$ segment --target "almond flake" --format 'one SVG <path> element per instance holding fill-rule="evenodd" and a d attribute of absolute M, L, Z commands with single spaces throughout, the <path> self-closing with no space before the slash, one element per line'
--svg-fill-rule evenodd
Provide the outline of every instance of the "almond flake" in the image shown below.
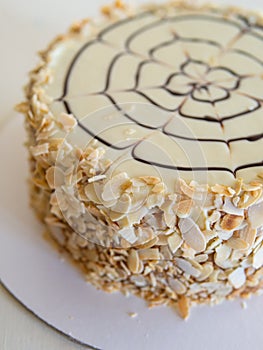
<path fill-rule="evenodd" d="M 222 229 L 228 231 L 236 229 L 241 224 L 243 220 L 243 216 L 239 216 L 230 214 L 226 214 L 221 221 L 220 225 Z"/>
<path fill-rule="evenodd" d="M 201 273 L 199 269 L 194 268 L 190 262 L 184 259 L 180 258 L 175 258 L 175 261 L 177 265 L 180 269 L 186 273 L 195 277 L 199 277 Z"/>
<path fill-rule="evenodd" d="M 257 251 L 254 255 L 253 258 L 253 267 L 257 269 L 262 267 L 263 265 L 263 244 Z"/>
<path fill-rule="evenodd" d="M 173 254 L 179 249 L 183 242 L 182 238 L 180 237 L 178 233 L 174 232 L 172 235 L 168 236 L 167 240 L 168 244 L 168 245 L 170 249 Z"/>
<path fill-rule="evenodd" d="M 239 216 L 243 216 L 244 212 L 244 210 L 240 208 L 237 208 L 233 203 L 229 197 L 226 197 L 224 201 L 224 205 L 223 205 L 222 209 L 225 213 Z"/>
<path fill-rule="evenodd" d="M 253 229 L 257 229 L 258 227 L 263 226 L 263 200 L 261 203 L 253 205 L 254 206 L 249 207 L 248 212 L 248 219 Z"/>
<path fill-rule="evenodd" d="M 161 182 L 160 178 L 153 176 L 141 176 L 138 178 L 147 184 L 150 185 L 155 185 Z"/>
<path fill-rule="evenodd" d="M 139 255 L 139 258 L 142 260 L 159 260 L 160 258 L 159 252 L 158 248 L 150 248 L 146 249 L 142 249 L 138 251 Z"/>
<path fill-rule="evenodd" d="M 43 143 L 35 146 L 31 146 L 30 148 L 31 154 L 35 157 L 40 155 L 47 154 L 49 151 L 49 144 L 47 143 Z"/>
<path fill-rule="evenodd" d="M 134 228 L 132 227 L 126 227 L 128 228 L 124 228 L 120 230 L 119 229 L 119 233 L 122 237 L 123 238 L 131 244 L 134 244 L 137 240 L 137 236 L 135 235 Z"/>
<path fill-rule="evenodd" d="M 63 172 L 60 168 L 52 166 L 53 167 L 48 168 L 46 172 L 46 179 L 48 184 L 51 189 L 54 189 L 63 185 L 64 184 L 65 176 Z"/>
<path fill-rule="evenodd" d="M 214 250 L 216 250 L 215 257 L 214 259 L 216 264 L 220 267 L 223 267 L 224 262 L 230 257 L 232 250 L 230 247 L 224 244 L 223 244 L 219 246 Z"/>
<path fill-rule="evenodd" d="M 180 314 L 182 318 L 186 320 L 189 316 L 190 312 L 190 303 L 189 299 L 185 296 L 181 296 L 178 301 L 178 309 Z"/>
<path fill-rule="evenodd" d="M 183 218 L 179 220 L 179 227 L 182 234 L 182 236 L 186 243 L 198 253 L 204 251 L 206 247 L 206 240 L 204 235 L 196 223 L 190 218 Z"/>
<path fill-rule="evenodd" d="M 57 116 L 57 121 L 60 125 L 63 130 L 67 132 L 71 131 L 77 124 L 77 122 L 75 118 L 72 114 L 68 114 L 63 112 L 61 114 Z"/>
<path fill-rule="evenodd" d="M 91 183 L 102 180 L 106 178 L 106 175 L 100 174 L 101 175 L 96 175 L 88 179 L 88 183 Z"/>
<path fill-rule="evenodd" d="M 193 200 L 189 199 L 185 199 L 187 200 L 183 200 L 175 204 L 173 208 L 176 215 L 181 218 L 185 218 L 185 217 L 189 216 L 194 203 Z"/>
<path fill-rule="evenodd" d="M 248 248 L 249 246 L 249 244 L 247 242 L 240 238 L 236 237 L 231 237 L 226 243 L 227 246 L 233 249 L 238 250 L 244 250 Z"/>
<path fill-rule="evenodd" d="M 133 273 L 138 273 L 139 269 L 139 263 L 140 263 L 138 254 L 136 250 L 132 249 L 131 249 L 129 253 L 128 260 L 127 258 L 127 263 L 129 270 Z"/>
<path fill-rule="evenodd" d="M 232 286 L 236 289 L 238 289 L 244 285 L 246 281 L 246 276 L 244 270 L 244 268 L 240 267 L 239 267 L 234 270 L 234 271 L 229 274 L 228 279 Z"/>
<path fill-rule="evenodd" d="M 122 172 L 122 173 L 116 175 L 111 178 L 104 186 L 103 190 L 101 194 L 102 199 L 107 202 L 107 201 L 111 201 L 118 198 L 121 194 L 121 185 L 122 185 L 127 181 L 128 177 L 126 173 Z"/>
<path fill-rule="evenodd" d="M 169 278 L 169 285 L 173 291 L 175 291 L 176 294 L 180 295 L 185 294 L 187 289 L 186 288 L 186 287 L 180 280 L 172 278 Z"/>

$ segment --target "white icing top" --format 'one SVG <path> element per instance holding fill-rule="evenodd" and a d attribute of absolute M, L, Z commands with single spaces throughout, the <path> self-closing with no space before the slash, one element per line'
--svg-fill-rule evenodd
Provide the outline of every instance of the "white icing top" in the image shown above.
<path fill-rule="evenodd" d="M 144 12 L 107 26 L 96 35 L 70 39 L 58 45 L 51 54 L 50 66 L 54 80 L 47 88 L 47 93 L 52 99 L 51 108 L 54 114 L 62 112 L 72 113 L 78 121 L 78 126 L 70 136 L 71 141 L 83 146 L 95 138 L 107 149 L 106 156 L 113 161 L 112 171 L 126 171 L 130 176 L 155 175 L 161 176 L 169 189 L 178 175 L 187 180 L 194 180 L 211 184 L 219 183 L 231 185 L 236 177 L 242 177 L 246 182 L 256 178 L 256 174 L 263 171 L 263 28 L 236 14 L 226 15 L 217 10 L 180 10 L 176 8 L 172 11 Z"/>

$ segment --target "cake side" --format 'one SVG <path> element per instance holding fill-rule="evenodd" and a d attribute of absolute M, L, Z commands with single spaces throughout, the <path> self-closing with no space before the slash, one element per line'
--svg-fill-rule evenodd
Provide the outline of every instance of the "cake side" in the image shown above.
<path fill-rule="evenodd" d="M 110 291 L 119 290 L 126 293 L 131 292 L 148 300 L 150 305 L 169 304 L 177 304 L 183 316 L 187 317 L 190 304 L 199 303 L 215 303 L 227 298 L 238 296 L 246 296 L 262 288 L 263 240 L 263 199 L 262 195 L 263 175 L 260 171 L 256 180 L 247 183 L 237 178 L 233 186 L 200 184 L 194 181 L 188 183 L 182 178 L 177 179 L 173 193 L 169 191 L 163 178 L 146 174 L 138 177 L 130 177 L 128 173 L 120 172 L 108 178 L 106 171 L 112 163 L 106 156 L 106 150 L 95 142 L 90 142 L 84 150 L 69 143 L 68 136 L 76 127 L 77 123 L 73 115 L 66 113 L 54 116 L 50 108 L 50 99 L 45 95 L 44 88 L 51 77 L 49 70 L 50 53 L 57 44 L 81 34 L 84 23 L 77 26 L 67 35 L 60 38 L 42 54 L 42 63 L 31 75 L 31 80 L 26 90 L 27 101 L 19 106 L 19 110 L 25 114 L 30 155 L 31 185 L 31 199 L 32 205 L 46 225 L 52 235 L 86 271 L 86 278 L 97 287 Z M 117 10 L 109 7 L 106 13 L 116 20 L 119 10 L 126 12 L 126 7 L 117 1 Z M 186 6 L 179 3 L 165 6 Z M 240 13 L 235 9 L 229 10 L 232 13 Z"/>

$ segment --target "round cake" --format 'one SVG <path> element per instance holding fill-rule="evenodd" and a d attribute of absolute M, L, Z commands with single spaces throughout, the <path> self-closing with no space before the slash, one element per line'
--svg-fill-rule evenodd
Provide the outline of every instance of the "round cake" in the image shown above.
<path fill-rule="evenodd" d="M 234 8 L 224 8 L 178 1 L 159 5 L 149 5 L 133 9 L 117 0 L 112 6 L 105 6 L 102 10 L 103 15 L 99 20 L 86 19 L 73 25 L 67 33 L 55 39 L 45 51 L 40 53 L 41 61 L 38 67 L 30 73 L 30 81 L 25 90 L 26 100 L 17 107 L 25 116 L 25 125 L 28 135 L 27 144 L 30 156 L 30 182 L 31 204 L 45 225 L 50 236 L 82 269 L 88 282 L 104 290 L 135 294 L 147 300 L 150 306 L 165 304 L 176 306 L 184 319 L 188 316 L 190 306 L 197 303 L 217 303 L 225 299 L 248 296 L 263 288 L 263 101 L 263 21 L 257 14 Z"/>

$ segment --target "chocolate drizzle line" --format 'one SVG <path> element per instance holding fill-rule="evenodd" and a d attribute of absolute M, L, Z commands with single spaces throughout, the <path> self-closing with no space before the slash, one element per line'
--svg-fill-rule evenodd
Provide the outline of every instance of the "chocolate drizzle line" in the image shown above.
<path fill-rule="evenodd" d="M 133 88 L 121 91 L 119 92 L 131 92 L 139 95 L 148 102 L 162 110 L 168 112 L 174 112 L 182 118 L 186 118 L 195 120 L 199 120 L 205 123 L 209 122 L 218 123 L 224 130 L 224 123 L 231 119 L 238 118 L 256 111 L 262 107 L 262 99 L 258 99 L 250 96 L 246 96 L 254 101 L 255 105 L 253 108 L 234 114 L 221 117 L 215 117 L 208 115 L 201 116 L 190 115 L 183 111 L 183 107 L 187 97 L 199 102 L 210 104 L 216 109 L 216 103 L 230 99 L 231 93 L 235 93 L 246 76 L 242 76 L 227 67 L 221 67 L 211 68 L 204 62 L 186 57 L 180 68 L 180 72 L 176 71 L 168 76 L 163 85 L 150 87 L 153 89 L 162 89 L 173 96 L 184 97 L 182 103 L 174 108 L 169 108 L 160 104 L 149 96 L 144 91 L 139 90 L 140 78 L 143 67 L 150 63 L 158 64 L 171 69 L 170 65 L 158 59 L 154 55 L 161 49 L 175 44 L 178 42 L 184 42 L 205 44 L 213 46 L 217 48 L 223 53 L 224 49 L 221 44 L 211 40 L 199 38 L 188 38 L 180 37 L 177 33 L 173 33 L 173 38 L 163 42 L 151 48 L 148 52 L 148 57 L 144 57 L 131 49 L 132 41 L 145 32 L 149 30 L 170 22 L 191 21 L 196 19 L 200 20 L 217 22 L 236 27 L 239 31 L 238 35 L 234 38 L 234 42 L 240 38 L 246 33 L 263 41 L 263 37 L 252 31 L 253 27 L 259 28 L 259 26 L 254 26 L 245 18 L 236 17 L 244 22 L 242 26 L 232 20 L 224 18 L 218 18 L 208 14 L 191 14 L 189 15 L 180 15 L 173 17 L 164 17 L 143 26 L 136 30 L 126 39 L 124 48 L 114 56 L 109 65 L 107 70 L 105 86 L 103 90 L 92 95 L 101 95 L 107 98 L 114 107 L 125 117 L 129 120 L 144 128 L 152 130 L 161 130 L 164 134 L 175 138 L 193 142 L 214 142 L 226 144 L 229 149 L 231 143 L 242 141 L 255 142 L 263 138 L 263 133 L 225 140 L 214 138 L 192 138 L 173 133 L 166 130 L 167 123 L 158 127 L 152 126 L 141 122 L 131 116 L 125 111 L 121 107 L 109 91 L 113 72 L 120 58 L 126 55 L 131 55 L 143 59 L 138 65 Z M 192 87 L 187 93 L 182 93 L 174 91 L 169 88 L 170 81 L 177 75 L 188 75 L 183 71 L 188 63 L 194 63 L 206 65 L 208 73 L 218 69 L 224 70 L 236 80 L 234 87 L 228 89 L 220 87 L 224 92 L 224 96 L 216 99 L 200 99 L 195 96 L 194 92 L 197 87 L 193 82 Z M 62 96 L 56 100 L 62 102 L 67 113 L 72 113 L 75 117 L 79 126 L 92 137 L 109 147 L 118 150 L 122 150 L 131 147 L 131 145 L 121 147 L 111 143 L 91 131 L 87 126 L 82 123 L 72 110 L 67 98 L 70 81 L 71 76 L 77 63 L 84 51 L 87 51 L 90 47 L 99 43 L 113 47 L 113 45 L 105 40 L 104 36 L 110 32 L 126 23 L 131 22 L 144 17 L 151 16 L 152 12 L 144 12 L 133 17 L 118 21 L 101 31 L 95 39 L 84 44 L 76 54 L 70 64 L 65 77 Z M 174 169 L 184 171 L 222 171 L 230 173 L 235 177 L 239 170 L 255 167 L 263 166 L 263 161 L 247 164 L 240 165 L 233 170 L 225 167 L 187 167 L 161 164 L 156 162 L 148 161 L 137 156 L 135 152 L 137 146 L 140 142 L 136 141 L 132 146 L 131 154 L 134 159 L 140 162 L 170 169 Z M 227 48 L 227 52 L 232 52 L 247 57 L 263 67 L 263 61 L 256 57 L 251 53 L 240 49 L 232 48 L 232 40 Z M 201 87 L 209 92 L 209 85 Z M 193 79 L 190 75 L 189 78 Z"/>

